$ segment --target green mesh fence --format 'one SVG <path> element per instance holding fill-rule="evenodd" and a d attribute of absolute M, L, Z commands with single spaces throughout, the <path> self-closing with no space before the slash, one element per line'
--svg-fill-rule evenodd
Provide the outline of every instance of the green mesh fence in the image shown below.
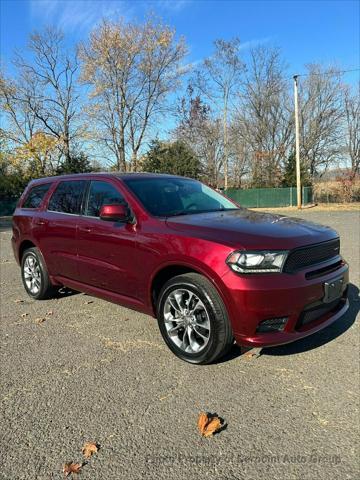
<path fill-rule="evenodd" d="M 278 207 L 297 206 L 297 189 L 294 187 L 287 187 L 285 188 L 271 188 L 247 189 L 228 189 L 225 193 L 228 197 L 233 199 L 242 206 L 247 207 Z M 303 206 L 312 202 L 312 187 L 302 187 L 302 200 Z"/>

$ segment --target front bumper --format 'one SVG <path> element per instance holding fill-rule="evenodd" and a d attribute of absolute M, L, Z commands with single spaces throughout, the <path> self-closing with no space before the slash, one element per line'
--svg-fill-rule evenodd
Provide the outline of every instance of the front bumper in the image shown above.
<path fill-rule="evenodd" d="M 256 347 L 275 346 L 292 342 L 312 334 L 326 327 L 341 317 L 347 310 L 349 306 L 347 298 L 347 287 L 349 280 L 349 272 L 347 263 L 342 261 L 338 268 L 324 275 L 309 279 L 309 275 L 319 266 L 307 268 L 295 274 L 271 274 L 247 276 L 241 276 L 231 272 L 227 273 L 222 279 L 226 287 L 228 295 L 229 314 L 236 342 L 241 345 Z M 327 304 L 323 303 L 324 293 L 324 283 L 342 276 L 344 288 L 342 295 L 335 304 L 323 309 L 323 315 L 321 308 Z M 256 331 L 259 325 L 263 320 L 284 317 L 288 318 L 283 331 L 261 333 Z M 319 315 L 315 315 L 308 323 L 302 323 L 304 312 L 311 310 L 313 306 L 320 308 Z M 321 268 L 325 269 L 334 264 L 334 260 L 321 264 Z"/>

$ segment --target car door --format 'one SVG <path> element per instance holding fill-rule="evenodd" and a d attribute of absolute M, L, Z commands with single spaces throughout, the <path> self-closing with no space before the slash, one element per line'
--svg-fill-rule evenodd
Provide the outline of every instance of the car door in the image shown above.
<path fill-rule="evenodd" d="M 60 276 L 74 280 L 78 280 L 77 253 L 77 241 L 76 237 L 77 229 L 77 220 L 80 214 L 87 181 L 83 180 L 65 180 L 59 182 L 55 188 L 49 199 L 46 211 L 42 212 L 41 218 L 45 225 L 45 233 L 42 237 L 40 246 L 42 251 L 46 252 L 46 262 L 51 275 Z"/>
<path fill-rule="evenodd" d="M 101 205 L 118 204 L 128 204 L 121 192 L 117 181 L 109 180 L 92 180 L 89 185 L 82 216 L 78 220 L 78 258 L 79 278 L 82 283 L 113 292 L 131 298 L 138 298 L 138 291 L 136 279 L 137 275 L 136 244 L 136 227 L 130 223 L 103 220 L 99 218 Z"/>

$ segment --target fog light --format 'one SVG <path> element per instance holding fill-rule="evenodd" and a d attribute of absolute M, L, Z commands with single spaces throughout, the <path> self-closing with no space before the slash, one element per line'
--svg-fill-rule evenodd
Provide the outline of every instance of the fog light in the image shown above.
<path fill-rule="evenodd" d="M 258 332 L 264 332 L 262 333 L 268 332 L 283 331 L 285 327 L 286 322 L 288 321 L 288 317 L 282 317 L 280 318 L 274 318 L 265 320 L 261 322 L 258 326 L 256 330 Z"/>

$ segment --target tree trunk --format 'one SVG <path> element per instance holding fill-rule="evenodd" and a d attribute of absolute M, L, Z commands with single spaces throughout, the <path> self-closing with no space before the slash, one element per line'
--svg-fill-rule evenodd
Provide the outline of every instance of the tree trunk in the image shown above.
<path fill-rule="evenodd" d="M 132 153 L 131 164 L 131 171 L 136 172 L 137 170 L 137 151 L 133 151 Z"/>

